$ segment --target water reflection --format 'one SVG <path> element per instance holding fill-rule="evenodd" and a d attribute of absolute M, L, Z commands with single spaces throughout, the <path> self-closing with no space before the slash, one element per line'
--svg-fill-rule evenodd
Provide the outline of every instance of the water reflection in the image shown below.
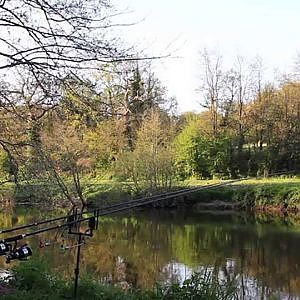
<path fill-rule="evenodd" d="M 81 274 L 89 274 L 110 282 L 126 282 L 131 285 L 143 288 L 152 287 L 157 281 L 164 282 L 182 281 L 194 271 L 204 269 L 212 271 L 223 280 L 229 280 L 236 279 L 240 285 L 241 299 L 258 298 L 266 298 L 272 294 L 276 294 L 279 299 L 300 297 L 300 234 L 296 222 L 292 220 L 272 219 L 264 217 L 241 215 L 215 215 L 158 211 L 151 212 L 103 218 L 93 238 L 89 240 L 82 253 L 81 268 Z M 64 238 L 64 243 L 70 245 L 77 242 L 64 236 L 59 239 L 59 243 L 42 249 L 38 247 L 40 240 L 52 240 L 57 233 L 53 232 L 42 235 L 40 238 L 33 238 L 28 240 L 35 252 L 34 256 L 41 256 L 51 264 L 53 268 L 63 276 L 68 278 L 73 276 L 75 256 L 75 249 L 68 251 L 60 251 L 60 244 Z M 26 223 L 43 218 L 43 213 L 38 211 L 19 210 L 10 212 L 0 213 L 0 227 L 4 228 Z M 4 259 L 0 259 L 0 268 L 5 268 Z"/>

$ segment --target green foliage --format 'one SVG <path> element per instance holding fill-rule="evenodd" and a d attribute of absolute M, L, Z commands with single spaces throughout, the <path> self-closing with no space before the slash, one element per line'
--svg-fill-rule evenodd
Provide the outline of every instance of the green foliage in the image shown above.
<path fill-rule="evenodd" d="M 198 163 L 197 158 L 197 144 L 196 140 L 199 134 L 198 129 L 197 122 L 193 119 L 182 131 L 176 138 L 174 142 L 176 151 L 176 164 L 179 174 L 181 178 L 186 178 L 189 176 L 195 176 L 197 172 Z"/>
<path fill-rule="evenodd" d="M 106 172 L 110 170 L 114 161 L 116 160 L 119 154 L 126 146 L 126 139 L 124 134 L 125 128 L 124 122 L 113 119 L 100 122 L 97 124 L 96 128 L 90 129 L 87 131 L 84 137 L 84 143 L 88 146 L 89 156 L 95 161 L 94 168 L 100 170 L 100 172 Z"/>
<path fill-rule="evenodd" d="M 61 191 L 57 185 L 53 184 L 50 182 L 46 183 L 42 181 L 33 181 L 29 182 L 21 182 L 18 186 L 14 187 L 13 192 L 14 190 L 14 197 L 16 201 L 23 202 L 30 202 L 35 203 L 39 202 L 40 203 L 44 202 L 44 203 L 52 199 L 62 199 L 63 197 Z"/>
<path fill-rule="evenodd" d="M 12 167 L 8 156 L 6 152 L 1 150 L 0 151 L 0 179 L 2 178 L 6 178 L 10 175 L 12 174 Z"/>
<path fill-rule="evenodd" d="M 56 300 L 63 299 L 63 293 L 65 292 L 67 285 L 61 280 L 57 277 L 47 271 L 49 267 L 44 261 L 38 260 L 34 260 L 23 264 L 19 264 L 13 269 L 14 277 L 10 282 L 9 286 L 13 288 L 13 292 L 6 295 L 1 296 L 1 299 L 6 299 L 13 300 L 18 299 L 33 300 L 40 300 L 44 299 L 49 300 Z"/>
<path fill-rule="evenodd" d="M 41 289 L 47 294 L 54 290 L 58 290 L 64 287 L 62 283 L 57 277 L 52 274 L 48 273 L 49 267 L 45 261 L 39 260 L 32 260 L 29 264 L 25 263 L 24 264 L 20 264 L 14 269 L 15 275 L 15 281 L 14 286 L 19 289 L 30 290 Z"/>
<path fill-rule="evenodd" d="M 228 282 L 223 280 L 219 281 L 211 272 L 200 272 L 192 275 L 190 279 L 185 280 L 182 285 L 178 284 L 172 284 L 164 286 L 158 286 L 152 290 L 144 291 L 132 289 L 124 291 L 120 287 L 99 283 L 90 277 L 86 277 L 80 280 L 77 299 L 88 300 L 92 299 L 97 300 L 109 300 L 113 299 L 118 300 L 171 300 L 176 299 L 180 300 L 189 299 L 217 300 L 237 299 L 237 289 L 236 284 L 233 280 Z M 73 287 L 72 283 L 61 280 L 57 276 L 48 272 L 48 268 L 46 263 L 38 260 L 33 260 L 23 264 L 19 264 L 14 270 L 14 274 L 15 278 L 9 283 L 9 287 L 13 289 L 10 294 L 1 296 L 1 299 L 8 300 L 15 300 L 19 299 L 30 300 L 60 300 L 72 295 Z"/>
<path fill-rule="evenodd" d="M 220 283 L 218 279 L 214 277 L 211 272 L 200 272 L 192 275 L 190 279 L 185 280 L 182 285 L 178 284 L 174 284 L 167 288 L 163 290 L 163 299 L 170 300 L 174 299 L 183 300 L 187 299 L 210 300 L 217 299 L 221 300 L 234 299 L 238 299 L 237 290 L 234 280 L 228 282 L 224 280 Z"/>
<path fill-rule="evenodd" d="M 163 116 L 157 111 L 152 111 L 145 119 L 137 133 L 137 139 L 135 145 L 135 149 L 132 151 L 125 151 L 121 154 L 116 162 L 116 173 L 123 179 L 128 178 L 133 182 L 135 190 L 138 194 L 142 190 L 156 190 L 160 188 L 169 189 L 174 183 L 175 176 L 174 159 L 174 153 L 171 142 L 173 137 L 172 123 L 169 120 L 169 127 L 163 121 Z"/>
<path fill-rule="evenodd" d="M 121 201 L 128 200 L 135 195 L 131 195 L 132 187 L 130 183 L 125 183 L 112 180 L 103 180 L 98 178 L 92 179 L 84 179 L 83 183 L 84 187 L 84 194 L 87 201 L 89 205 L 93 205 L 97 206 L 104 205 L 109 205 L 115 202 L 119 202 Z"/>
<path fill-rule="evenodd" d="M 192 202 L 197 202 L 200 200 L 205 202 L 220 201 L 220 200 L 225 201 L 232 201 L 233 198 L 235 194 L 235 190 L 229 187 L 219 187 L 221 188 L 217 188 L 208 190 L 201 190 L 192 194 L 190 200 Z"/>
<path fill-rule="evenodd" d="M 190 200 L 192 202 L 203 201 L 207 202 L 219 200 L 231 202 L 237 202 L 246 208 L 253 208 L 268 205 L 276 207 L 285 203 L 289 207 L 294 207 L 300 205 L 300 182 L 299 178 L 282 178 L 274 177 L 274 178 L 254 180 L 246 180 L 235 184 L 231 186 L 227 186 L 208 190 L 201 190 L 191 195 Z M 202 181 L 193 181 L 193 185 L 202 185 Z"/>
<path fill-rule="evenodd" d="M 230 139 L 222 136 L 215 138 L 207 134 L 204 128 L 202 128 L 204 120 L 200 118 L 192 118 L 179 135 L 177 136 L 175 141 L 176 155 L 176 165 L 181 178 L 186 178 L 190 176 L 194 176 L 202 178 L 219 177 L 228 177 L 230 174 L 229 168 L 230 154 Z"/>

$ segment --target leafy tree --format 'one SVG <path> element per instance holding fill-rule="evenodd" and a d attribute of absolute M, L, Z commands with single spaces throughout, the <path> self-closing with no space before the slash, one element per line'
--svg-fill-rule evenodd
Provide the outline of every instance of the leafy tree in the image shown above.
<path fill-rule="evenodd" d="M 198 176 L 198 163 L 199 163 L 197 155 L 197 139 L 199 135 L 199 119 L 192 119 L 183 129 L 181 133 L 177 136 L 174 142 L 176 151 L 176 164 L 179 174 L 181 178 L 185 178 L 191 176 Z"/>
<path fill-rule="evenodd" d="M 2 182 L 2 179 L 6 179 L 8 178 L 10 173 L 11 173 L 11 168 L 9 158 L 6 152 L 2 151 L 0 151 L 0 177 Z"/>
<path fill-rule="evenodd" d="M 259 98 L 256 99 L 249 107 L 250 118 L 249 122 L 252 128 L 251 133 L 252 135 L 250 140 L 253 146 L 253 161 L 258 161 L 257 169 L 261 172 L 264 171 L 268 172 L 273 171 L 291 170 L 299 168 L 299 108 L 300 94 L 299 83 L 295 82 L 290 82 L 285 84 L 280 89 L 270 86 L 266 87 Z"/>
<path fill-rule="evenodd" d="M 89 156 L 94 160 L 94 168 L 98 168 L 102 172 L 109 171 L 111 168 L 113 163 L 117 160 L 120 153 L 125 150 L 127 145 L 126 141 L 126 137 L 124 133 L 124 122 L 116 118 L 112 118 L 98 123 L 96 128 L 88 129 L 85 134 L 83 141 L 87 146 L 89 152 Z"/>
<path fill-rule="evenodd" d="M 208 119 L 205 113 L 190 120 L 190 121 L 182 131 L 175 139 L 176 159 L 176 164 L 179 174 L 183 178 L 194 176 L 204 178 L 208 178 L 214 176 L 229 176 L 230 174 L 229 162 L 230 158 L 230 139 L 222 136 L 217 137 L 213 137 L 206 128 L 210 128 Z"/>
<path fill-rule="evenodd" d="M 124 125 L 124 133 L 126 137 L 128 149 L 133 150 L 135 146 L 135 141 L 137 136 L 137 132 L 141 125 L 146 112 L 152 109 L 161 109 L 166 110 L 170 108 L 168 104 L 174 103 L 174 100 L 167 97 L 165 89 L 160 82 L 155 76 L 151 69 L 151 65 L 145 62 L 131 61 L 111 64 L 107 64 L 105 68 L 99 73 L 100 79 L 98 88 L 102 102 L 106 104 L 106 117 L 116 116 Z"/>
<path fill-rule="evenodd" d="M 174 159 L 174 154 L 172 146 L 172 141 L 174 134 L 173 126 L 171 120 L 169 119 L 160 112 L 156 110 L 152 110 L 145 118 L 140 128 L 137 133 L 137 139 L 135 148 L 132 152 L 126 151 L 122 154 L 116 162 L 119 175 L 129 178 L 134 182 L 135 188 L 138 192 L 143 188 L 152 191 L 161 188 L 169 188 L 173 185 L 175 176 Z"/>

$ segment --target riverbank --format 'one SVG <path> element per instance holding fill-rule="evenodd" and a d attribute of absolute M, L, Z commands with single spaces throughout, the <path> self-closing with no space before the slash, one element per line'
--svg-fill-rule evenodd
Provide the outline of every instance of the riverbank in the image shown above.
<path fill-rule="evenodd" d="M 100 282 L 108 282 L 114 286 L 105 285 L 108 289 L 120 286 L 130 286 L 130 290 L 135 287 L 145 291 L 155 289 L 155 283 L 169 283 L 171 279 L 182 281 L 195 271 L 216 268 L 216 274 L 220 274 L 219 278 L 237 278 L 238 284 L 240 290 L 244 281 L 249 283 L 246 290 L 247 294 L 257 299 L 263 298 L 260 293 L 269 299 L 271 292 L 278 295 L 277 299 L 300 296 L 299 284 L 299 271 L 297 265 L 299 258 L 299 222 L 293 224 L 297 219 L 289 219 L 298 215 L 289 215 L 280 219 L 275 219 L 262 214 L 258 219 L 256 214 L 244 212 L 235 212 L 231 214 L 227 211 L 219 211 L 215 214 L 197 213 L 192 210 L 146 209 L 142 211 L 130 212 L 100 218 L 99 229 L 94 232 L 93 238 L 88 240 L 81 253 L 80 282 L 85 282 L 85 276 L 92 276 Z M 25 239 L 20 245 L 27 241 L 33 251 L 32 260 L 37 259 L 44 261 L 49 265 L 52 271 L 61 274 L 70 295 L 72 292 L 72 281 L 76 259 L 76 249 L 61 252 L 60 243 L 44 248 L 39 248 L 40 241 L 54 241 L 57 236 L 57 231 L 49 233 Z M 44 219 L 35 208 L 23 209 L 1 215 L 0 221 L 7 220 L 6 224 L 0 227 L 5 228 L 31 223 L 35 220 Z M 74 242 L 73 238 L 64 235 L 64 245 L 69 246 Z M 0 262 L 0 269 L 13 266 L 5 264 L 5 257 L 1 257 Z M 24 267 L 31 266 L 26 262 L 18 262 Z M 241 265 L 241 254 L 245 263 Z M 280 297 L 279 291 L 286 293 Z M 33 269 L 42 270 L 41 266 Z M 50 218 L 47 213 L 44 217 Z M 63 214 L 58 211 L 58 216 Z M 39 276 L 43 276 L 41 271 Z"/>
<path fill-rule="evenodd" d="M 173 199 L 164 203 L 160 203 L 155 207 L 171 208 L 192 207 L 197 210 L 258 210 L 270 212 L 275 211 L 298 212 L 300 208 L 300 177 L 273 177 L 271 178 L 246 180 L 229 185 L 210 189 L 200 190 L 180 198 Z M 137 198 L 149 194 L 144 192 L 137 193 L 133 191 L 132 183 L 128 182 L 123 182 L 86 177 L 82 180 L 83 192 L 89 206 L 97 207 Z M 0 202 L 3 204 L 15 201 L 18 203 L 44 203 L 49 204 L 49 200 L 55 206 L 68 206 L 69 204 L 64 198 L 61 192 L 57 187 L 41 185 L 38 182 L 22 184 L 16 189 L 13 184 L 8 183 L 0 187 Z M 184 182 L 180 182 L 172 189 L 179 189 L 198 186 L 198 187 L 210 185 L 216 183 L 226 183 L 226 181 L 214 180 L 189 180 Z M 156 191 L 157 195 L 165 191 Z"/>
<path fill-rule="evenodd" d="M 41 205 L 45 204 L 49 206 L 50 203 L 52 207 L 66 206 L 70 206 L 70 202 L 66 198 L 62 190 L 58 186 L 51 183 L 42 183 L 37 180 L 33 181 L 25 182 L 20 182 L 18 186 L 17 186 L 11 182 L 8 182 L 0 186 L 0 203 L 3 206 L 14 204 L 37 204 Z M 129 200 L 138 197 L 144 193 L 141 192 L 140 194 L 133 192 L 132 184 L 129 182 L 122 182 L 114 180 L 106 180 L 88 176 L 81 179 L 81 183 L 84 197 L 89 205 L 99 205 L 97 206 L 107 205 L 121 201 Z M 76 192 L 73 185 L 72 179 L 66 178 L 64 182 L 71 197 L 76 201 Z"/>
<path fill-rule="evenodd" d="M 187 299 L 212 300 L 216 299 L 228 300 L 237 298 L 238 289 L 235 282 L 215 279 L 211 272 L 194 273 L 190 278 L 179 285 L 178 283 L 164 285 L 157 285 L 153 290 L 140 290 L 131 288 L 130 285 L 123 284 L 115 285 L 96 282 L 93 278 L 84 278 L 80 280 L 76 299 L 81 300 L 108 300 L 113 299 L 118 300 L 160 300 Z M 55 274 L 50 274 L 44 262 L 34 260 L 29 262 L 19 264 L 14 270 L 12 279 L 7 282 L 0 282 L 0 297 L 4 300 L 13 300 L 17 299 L 30 300 L 52 300 L 73 299 L 73 282 L 64 280 L 60 278 Z"/>
<path fill-rule="evenodd" d="M 201 190 L 190 195 L 186 201 L 188 206 L 193 206 L 197 209 L 217 209 L 224 210 L 229 209 L 238 210 L 242 209 L 263 211 L 270 212 L 275 211 L 298 212 L 300 208 L 300 178 L 298 177 L 285 178 L 273 177 L 274 178 L 255 179 L 247 180 L 235 183 L 231 185 L 221 187 L 213 189 Z M 200 181 L 191 181 L 189 184 L 200 186 L 204 184 Z M 213 182 L 207 182 L 207 184 L 211 184 Z"/>
<path fill-rule="evenodd" d="M 270 177 L 272 178 L 249 179 L 241 181 L 225 186 L 202 190 L 189 194 L 184 199 L 188 205 L 197 203 L 200 204 L 209 204 L 213 206 L 213 202 L 218 201 L 221 207 L 223 204 L 231 209 L 231 205 L 238 207 L 250 207 L 257 208 L 270 205 L 277 206 L 286 203 L 290 206 L 296 205 L 300 205 L 300 177 Z M 119 182 L 107 180 L 101 180 L 86 180 L 84 192 L 89 203 L 95 205 L 103 203 L 107 204 L 122 200 L 128 200 L 146 195 L 142 191 L 138 194 L 132 192 L 132 187 L 130 182 Z M 182 182 L 178 182 L 171 190 L 178 190 L 183 188 L 196 187 L 202 187 L 218 183 L 226 183 L 228 180 L 198 180 L 193 179 Z M 161 190 L 152 193 L 154 194 L 165 193 Z M 178 202 L 182 204 L 183 200 Z"/>

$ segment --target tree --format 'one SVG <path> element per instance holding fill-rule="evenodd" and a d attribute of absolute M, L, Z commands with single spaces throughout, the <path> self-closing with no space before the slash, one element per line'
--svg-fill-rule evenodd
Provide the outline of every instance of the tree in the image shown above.
<path fill-rule="evenodd" d="M 17 70 L 18 77 L 9 85 L 3 85 L 3 86 L 0 92 L 0 108 L 8 115 L 12 118 L 13 122 L 7 123 L 6 130 L 12 132 L 14 127 L 19 123 L 19 136 L 10 136 L 9 141 L 12 143 L 22 143 L 27 145 L 27 149 L 26 152 L 23 151 L 22 155 L 28 164 L 27 169 L 31 171 L 28 174 L 30 178 L 33 174 L 38 175 L 39 162 L 38 161 L 38 153 L 42 147 L 41 142 L 41 133 L 42 127 L 48 112 L 54 109 L 59 103 L 61 97 L 54 82 L 53 83 L 49 77 L 34 78 L 27 72 L 22 75 L 21 70 Z M 43 81 L 43 85 L 39 84 Z M 47 90 L 43 89 L 47 86 Z"/>
<path fill-rule="evenodd" d="M 27 1 L 23 0 L 8 1 L 2 0 L 0 4 L 0 38 L 1 58 L 0 69 L 5 70 L 25 65 L 34 74 L 49 74 L 61 79 L 64 72 L 68 73 L 73 71 L 91 69 L 96 67 L 95 63 L 117 61 L 130 58 L 120 47 L 117 39 L 109 37 L 108 32 L 111 28 L 120 25 L 112 23 L 113 17 L 117 14 L 107 0 L 85 2 L 81 0 L 75 2 L 67 0 L 62 1 L 56 0 L 31 0 Z"/>
<path fill-rule="evenodd" d="M 174 142 L 176 151 L 175 161 L 178 172 L 182 179 L 192 176 L 204 178 L 210 178 L 214 176 L 221 177 L 227 177 L 231 175 L 229 166 L 230 158 L 230 139 L 223 134 L 219 134 L 215 137 L 211 135 L 209 113 L 205 112 L 190 119 L 190 120 L 183 129 L 177 136 Z"/>
<path fill-rule="evenodd" d="M 94 167 L 92 168 L 95 170 L 100 170 L 100 172 L 109 172 L 114 162 L 117 160 L 120 153 L 126 149 L 127 145 L 126 137 L 124 133 L 124 125 L 122 121 L 116 118 L 112 118 L 98 123 L 96 127 L 88 129 L 85 133 L 83 142 L 87 145 L 88 153 L 89 157 L 93 160 Z"/>
<path fill-rule="evenodd" d="M 231 174 L 239 173 L 244 174 L 247 172 L 247 168 L 249 157 L 249 153 L 245 150 L 245 146 L 247 146 L 247 136 L 250 130 L 248 117 L 248 109 L 250 102 L 257 97 L 260 97 L 262 86 L 262 63 L 259 57 L 257 57 L 251 62 L 247 62 L 240 56 L 238 56 L 234 65 L 229 71 L 223 73 L 223 86 L 221 98 L 221 107 L 220 111 L 222 116 L 222 120 L 220 124 L 223 133 L 232 140 L 231 151 L 231 159 L 232 163 L 231 170 Z"/>
<path fill-rule="evenodd" d="M 84 207 L 87 204 L 84 196 L 80 178 L 85 169 L 89 169 L 90 159 L 88 155 L 86 144 L 83 142 L 82 133 L 74 126 L 68 120 L 64 120 L 57 118 L 56 123 L 54 120 L 51 131 L 44 130 L 42 137 L 43 147 L 42 151 L 39 154 L 42 159 L 43 166 L 44 168 L 50 176 L 49 180 L 54 180 L 54 183 L 59 186 L 64 195 L 73 205 L 77 202 L 74 200 L 79 200 Z M 66 184 L 63 179 L 63 175 L 70 175 L 73 184 Z"/>
<path fill-rule="evenodd" d="M 137 139 L 135 149 L 132 151 L 125 151 L 116 162 L 117 170 L 118 174 L 123 177 L 129 178 L 133 181 L 136 191 L 140 192 L 142 188 L 150 191 L 154 191 L 161 188 L 167 189 L 173 185 L 175 177 L 174 158 L 174 153 L 172 143 L 175 131 L 171 120 L 164 114 L 157 110 L 152 110 L 147 115 L 137 133 Z"/>
<path fill-rule="evenodd" d="M 218 135 L 219 127 L 219 118 L 221 101 L 221 91 L 223 87 L 223 81 L 222 77 L 223 73 L 222 68 L 222 57 L 218 54 L 210 53 L 205 49 L 201 54 L 201 66 L 203 70 L 201 86 L 198 90 L 204 95 L 204 100 L 201 105 L 209 110 L 213 135 L 216 137 Z"/>
<path fill-rule="evenodd" d="M 251 129 L 250 134 L 249 141 L 252 145 L 253 154 L 251 160 L 255 164 L 254 169 L 256 168 L 259 172 L 273 172 L 287 170 L 298 170 L 300 164 L 299 145 L 299 125 L 300 121 L 299 116 L 300 107 L 299 103 L 300 99 L 300 94 L 299 83 L 290 81 L 277 88 L 273 86 L 269 85 L 264 88 L 260 94 L 248 107 L 249 116 L 248 125 Z"/>
<path fill-rule="evenodd" d="M 107 65 L 98 75 L 102 80 L 99 80 L 98 85 L 99 95 L 102 103 L 105 103 L 106 114 L 106 118 L 112 117 L 120 120 L 124 127 L 124 133 L 126 137 L 128 149 L 133 150 L 137 132 L 141 125 L 146 112 L 152 109 L 159 109 L 167 111 L 174 102 L 174 100 L 169 98 L 166 94 L 166 90 L 155 76 L 151 69 L 151 65 L 147 62 L 132 61 L 130 62 L 121 62 Z"/>
<path fill-rule="evenodd" d="M 244 61 L 242 57 L 238 56 L 237 58 L 236 71 L 237 89 L 235 105 L 236 107 L 236 112 L 237 134 L 238 139 L 237 146 L 237 153 L 238 159 L 240 159 L 243 151 L 243 147 L 245 143 L 245 135 L 248 130 L 246 123 L 247 119 L 246 112 L 246 105 L 256 96 L 252 94 L 253 76 L 253 70 L 252 66 L 247 66 Z"/>
<path fill-rule="evenodd" d="M 3 182 L 7 182 L 8 181 L 11 174 L 11 167 L 8 155 L 4 150 L 0 151 L 0 186 Z"/>
<path fill-rule="evenodd" d="M 105 0 L 96 1 L 42 0 L 16 0 L 10 1 L 2 0 L 0 4 L 0 78 L 1 85 L 0 94 L 0 116 L 4 116 L 5 118 L 0 120 L 0 126 L 6 129 L 0 133 L 0 145 L 7 154 L 15 172 L 15 181 L 17 183 L 19 166 L 26 162 L 26 158 L 31 157 L 31 165 L 34 165 L 34 169 L 42 163 L 54 166 L 42 145 L 40 137 L 44 121 L 49 113 L 60 104 L 67 89 L 80 98 L 80 93 L 88 81 L 91 92 L 95 93 L 91 75 L 91 70 L 101 70 L 103 63 L 107 63 L 135 59 L 121 44 L 119 40 L 111 35 L 112 29 L 118 26 L 124 26 L 130 24 L 116 24 L 113 20 L 119 13 Z M 57 170 L 53 169 L 53 174 L 62 187 L 63 184 Z M 17 123 L 19 132 L 12 126 L 6 127 L 7 123 Z M 6 117 L 12 118 L 15 122 L 7 122 Z M 91 105 L 85 96 L 85 104 Z M 22 155 L 25 148 L 28 155 Z"/>

